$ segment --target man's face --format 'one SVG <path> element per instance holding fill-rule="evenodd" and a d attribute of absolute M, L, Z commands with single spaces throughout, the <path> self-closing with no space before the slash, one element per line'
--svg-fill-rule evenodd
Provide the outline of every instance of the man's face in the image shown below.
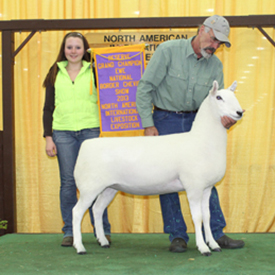
<path fill-rule="evenodd" d="M 207 33 L 205 30 L 205 26 L 202 26 L 201 32 L 200 47 L 201 52 L 202 56 L 208 59 L 209 58 L 214 54 L 217 49 L 218 48 L 223 44 L 221 41 L 217 40 L 212 29 L 210 29 Z"/>

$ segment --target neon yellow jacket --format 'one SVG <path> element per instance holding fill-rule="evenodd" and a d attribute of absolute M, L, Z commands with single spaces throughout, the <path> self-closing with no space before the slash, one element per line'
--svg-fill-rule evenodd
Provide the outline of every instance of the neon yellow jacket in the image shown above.
<path fill-rule="evenodd" d="M 57 63 L 60 70 L 58 72 L 55 83 L 55 109 L 53 115 L 53 129 L 56 130 L 78 131 L 83 129 L 99 127 L 99 113 L 97 101 L 97 92 L 94 83 L 93 74 L 91 73 L 90 62 L 82 61 L 83 65 L 73 84 L 66 69 L 68 61 L 62 61 Z M 90 86 L 92 82 L 93 88 L 92 96 L 90 94 Z"/>

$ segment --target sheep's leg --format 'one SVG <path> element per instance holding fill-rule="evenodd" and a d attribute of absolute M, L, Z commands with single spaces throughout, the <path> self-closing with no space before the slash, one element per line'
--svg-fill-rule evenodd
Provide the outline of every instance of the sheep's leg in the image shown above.
<path fill-rule="evenodd" d="M 93 207 L 94 223 L 96 231 L 97 239 L 101 246 L 105 248 L 110 248 L 109 243 L 105 236 L 103 226 L 103 220 L 102 222 L 103 213 L 106 208 L 112 200 L 117 192 L 117 190 L 111 188 L 107 188 L 99 195 Z"/>
<path fill-rule="evenodd" d="M 202 206 L 202 214 L 204 229 L 205 233 L 205 237 L 207 245 L 209 246 L 211 250 L 219 252 L 222 250 L 214 239 L 211 231 L 210 224 L 210 218 L 209 201 L 211 193 L 212 187 L 208 187 L 210 188 L 206 188 L 203 193 Z"/>
<path fill-rule="evenodd" d="M 202 203 L 203 191 L 201 190 L 193 190 L 189 189 L 191 190 L 186 190 L 190 208 L 195 228 L 196 244 L 198 249 L 201 253 L 202 255 L 206 256 L 210 256 L 211 252 L 208 247 L 205 243 L 203 237 L 202 230 L 201 225 L 202 227 L 202 210 L 201 212 Z"/>
<path fill-rule="evenodd" d="M 81 223 L 83 216 L 85 212 L 91 205 L 95 198 L 95 196 L 88 196 L 88 194 L 83 195 L 81 192 L 80 195 L 79 199 L 77 203 L 74 207 L 72 211 L 73 213 L 73 237 L 74 241 L 73 245 L 77 251 L 78 254 L 86 254 L 86 250 L 82 242 L 81 227 Z"/>

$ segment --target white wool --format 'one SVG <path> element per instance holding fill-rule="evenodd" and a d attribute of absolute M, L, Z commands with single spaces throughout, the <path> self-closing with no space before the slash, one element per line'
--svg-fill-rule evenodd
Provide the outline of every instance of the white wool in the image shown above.
<path fill-rule="evenodd" d="M 209 224 L 209 199 L 212 187 L 223 178 L 226 168 L 226 156 L 227 132 L 221 122 L 221 116 L 227 116 L 237 121 L 242 117 L 243 111 L 234 94 L 236 87 L 236 81 L 228 89 L 218 90 L 218 84 L 215 80 L 208 96 L 202 103 L 190 132 L 163 136 L 135 137 L 102 138 L 86 140 L 81 147 L 75 169 L 75 178 L 77 187 L 80 192 L 80 198 L 73 210 L 73 224 L 74 246 L 79 254 L 86 253 L 81 236 L 81 221 L 85 212 L 91 204 L 97 198 L 93 208 L 97 238 L 102 246 L 108 246 L 108 242 L 105 237 L 102 222 L 102 215 L 104 210 L 112 200 L 118 190 L 135 195 L 152 195 L 176 192 L 186 190 L 196 233 L 196 243 L 200 252 L 205 255 L 210 255 L 209 247 L 213 250 L 221 250 L 213 238 Z M 202 220 L 205 230 L 207 246 L 203 240 L 201 228 Z"/>

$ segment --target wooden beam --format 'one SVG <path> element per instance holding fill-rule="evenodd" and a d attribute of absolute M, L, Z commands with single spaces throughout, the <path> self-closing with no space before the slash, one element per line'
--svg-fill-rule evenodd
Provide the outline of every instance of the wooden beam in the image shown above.
<path fill-rule="evenodd" d="M 196 28 L 208 17 L 151 17 L 149 18 L 117 18 L 95 19 L 75 19 L 45 20 L 41 19 L 33 20 L 18 20 L 0 21 L 0 30 L 21 31 L 23 32 L 28 31 L 42 31 L 65 30 L 74 30 L 111 29 L 134 29 L 163 28 Z M 259 26 L 264 27 L 275 27 L 275 15 L 249 15 L 247 16 L 224 16 L 229 22 L 231 27 L 255 27 Z"/>
<path fill-rule="evenodd" d="M 28 36 L 20 45 L 14 52 L 13 55 L 14 58 L 20 51 L 28 42 L 34 35 L 36 32 L 37 31 L 32 31 Z"/>
<path fill-rule="evenodd" d="M 4 235 L 5 234 L 5 230 L 1 227 L 1 220 L 4 220 L 4 189 L 3 172 L 3 131 L 0 131 L 0 236 Z"/>
<path fill-rule="evenodd" d="M 275 47 L 275 41 L 262 29 L 263 28 L 259 26 L 256 28 L 258 28 L 260 32 L 264 35 L 269 42 Z"/>
<path fill-rule="evenodd" d="M 2 219 L 8 221 L 7 233 L 11 233 L 16 232 L 16 203 L 15 180 L 15 143 L 14 98 L 14 60 L 12 56 L 14 51 L 14 32 L 10 31 L 3 31 L 2 34 L 2 55 L 2 88 L 3 94 L 2 98 L 3 108 L 3 155 L 3 185 L 4 207 L 3 211 L 4 215 Z"/>

